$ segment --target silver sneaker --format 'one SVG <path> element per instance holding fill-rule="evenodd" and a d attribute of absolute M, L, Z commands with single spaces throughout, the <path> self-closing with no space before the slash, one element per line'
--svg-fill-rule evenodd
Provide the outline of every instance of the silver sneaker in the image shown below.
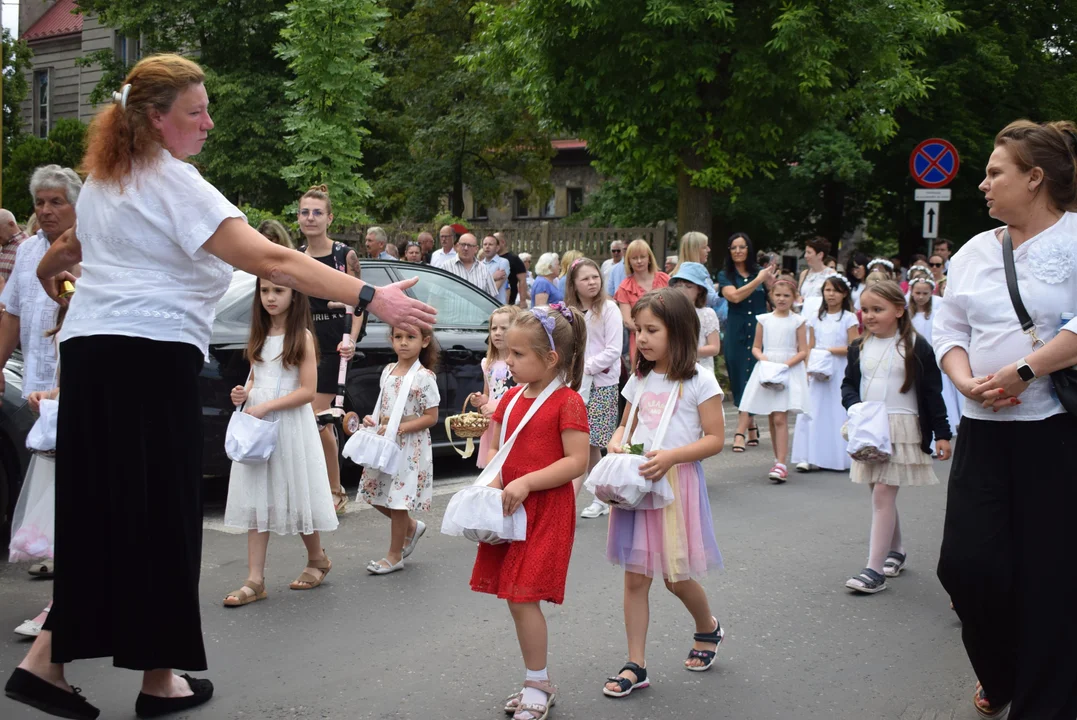
<path fill-rule="evenodd" d="M 609 514 L 610 510 L 608 505 L 596 499 L 593 503 L 582 511 L 581 517 L 592 519 L 600 517 Z"/>

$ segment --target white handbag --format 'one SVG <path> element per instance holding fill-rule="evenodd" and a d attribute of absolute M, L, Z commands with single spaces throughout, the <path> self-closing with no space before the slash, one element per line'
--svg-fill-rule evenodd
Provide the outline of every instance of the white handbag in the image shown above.
<path fill-rule="evenodd" d="M 843 435 L 847 440 L 847 452 L 854 460 L 865 463 L 880 463 L 889 461 L 892 454 L 888 411 L 884 402 L 868 401 L 852 405 L 848 410 L 848 420 L 843 429 Z M 864 389 L 864 397 L 883 364 L 880 360 Z M 896 350 L 896 345 L 891 351 L 884 381 L 890 372 Z"/>
<path fill-rule="evenodd" d="M 789 376 L 789 366 L 784 363 L 780 363 L 767 361 L 759 361 L 757 364 L 759 368 L 759 382 L 765 388 L 780 391 L 785 389 Z"/>
<path fill-rule="evenodd" d="M 58 400 L 48 399 L 42 399 L 39 404 L 39 416 L 26 437 L 26 448 L 38 452 L 54 452 L 56 447 L 58 407 Z"/>
<path fill-rule="evenodd" d="M 343 456 L 365 468 L 396 476 L 403 455 L 397 437 L 408 396 L 421 363 L 416 359 L 403 378 L 383 434 L 379 435 L 375 428 L 364 427 L 349 438 L 342 451 Z M 384 386 L 378 396 L 374 410 L 374 417 L 380 420 L 383 412 Z M 387 376 L 387 383 L 392 380 Z"/>
<path fill-rule="evenodd" d="M 225 451 L 228 458 L 237 463 L 253 465 L 265 463 L 272 454 L 276 446 L 279 427 L 279 420 L 259 419 L 242 411 L 246 401 L 236 409 L 230 419 L 225 436 Z M 278 379 L 275 397 L 279 397 L 282 374 Z M 253 375 L 253 366 L 248 381 Z"/>
<path fill-rule="evenodd" d="M 584 486 L 601 501 L 625 509 L 662 509 L 674 501 L 672 487 L 665 476 L 656 481 L 649 481 L 640 474 L 640 467 L 649 460 L 646 456 L 628 453 L 609 453 L 593 468 Z M 677 382 L 669 397 L 650 446 L 645 451 L 660 450 L 670 423 L 675 406 L 679 398 L 682 384 Z M 638 410 L 647 385 L 646 379 L 637 390 L 626 425 L 631 434 L 626 444 L 631 445 L 637 429 Z"/>
<path fill-rule="evenodd" d="M 563 385 L 560 379 L 554 379 L 540 394 L 524 416 L 512 435 L 506 442 L 506 431 L 509 418 L 517 400 L 524 394 L 526 386 L 517 393 L 507 408 L 501 426 L 499 450 L 489 462 L 473 485 L 454 494 L 446 507 L 441 532 L 451 536 L 462 536 L 474 541 L 495 544 L 526 539 L 526 512 L 522 503 L 509 517 L 504 515 L 502 500 L 502 490 L 488 486 L 499 474 L 521 431 L 550 396 Z"/>
<path fill-rule="evenodd" d="M 828 381 L 834 373 L 834 357 L 829 350 L 821 348 L 814 348 L 809 352 L 807 367 L 807 374 L 817 380 Z"/>

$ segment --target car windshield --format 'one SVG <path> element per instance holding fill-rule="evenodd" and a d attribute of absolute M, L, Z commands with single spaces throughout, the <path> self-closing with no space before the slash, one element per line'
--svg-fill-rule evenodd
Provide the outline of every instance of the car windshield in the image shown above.
<path fill-rule="evenodd" d="M 395 263 L 393 267 L 402 278 L 407 279 L 418 276 L 419 282 L 409 291 L 418 299 L 438 309 L 437 326 L 487 328 L 490 315 L 497 306 L 495 300 L 467 283 L 413 264 Z"/>

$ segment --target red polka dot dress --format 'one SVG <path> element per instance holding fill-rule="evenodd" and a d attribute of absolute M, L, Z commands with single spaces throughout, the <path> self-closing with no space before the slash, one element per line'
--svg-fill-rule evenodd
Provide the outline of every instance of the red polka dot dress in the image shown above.
<path fill-rule="evenodd" d="M 499 598 L 518 603 L 545 601 L 559 604 L 563 602 L 567 573 L 575 531 L 575 496 L 570 482 L 556 488 L 531 493 L 523 503 L 527 516 L 527 537 L 525 541 L 493 545 L 480 542 L 471 580 L 473 591 L 494 594 Z M 579 394 L 566 386 L 554 392 L 523 429 L 501 471 L 504 486 L 529 473 L 545 468 L 564 457 L 561 433 L 567 429 L 589 433 L 586 408 Z M 507 421 L 506 438 L 511 435 L 535 400 L 521 396 Z M 522 388 L 512 388 L 502 399 L 492 418 L 494 422 L 505 423 L 505 411 Z"/>

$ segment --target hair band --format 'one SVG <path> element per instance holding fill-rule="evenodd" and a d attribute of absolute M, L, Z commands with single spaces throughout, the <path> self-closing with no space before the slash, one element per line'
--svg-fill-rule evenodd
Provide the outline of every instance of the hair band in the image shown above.
<path fill-rule="evenodd" d="M 130 83 L 126 83 L 119 92 L 112 92 L 112 97 L 113 103 L 118 105 L 125 110 L 130 92 L 132 87 Z"/>
<path fill-rule="evenodd" d="M 774 282 L 771 289 L 772 289 L 780 284 L 787 284 L 791 286 L 796 290 L 797 284 L 792 280 L 788 277 L 783 275 L 778 277 Z"/>
<path fill-rule="evenodd" d="M 879 265 L 886 267 L 889 271 L 893 272 L 894 268 L 893 263 L 888 260 L 880 258 L 877 258 L 870 261 L 867 266 L 868 271 L 870 272 L 874 266 Z"/>
<path fill-rule="evenodd" d="M 531 313 L 536 317 L 547 334 L 549 341 L 551 350 L 555 351 L 556 347 L 552 332 L 556 326 L 555 318 L 548 313 L 541 307 L 531 308 Z"/>
<path fill-rule="evenodd" d="M 927 278 L 918 277 L 909 281 L 909 287 L 910 291 L 915 284 L 922 283 L 929 284 L 933 291 L 937 286 L 934 280 Z"/>
<path fill-rule="evenodd" d="M 846 287 L 846 288 L 851 290 L 851 286 L 849 280 L 842 275 L 835 272 L 824 277 L 824 282 L 830 279 L 834 279 L 838 281 Z"/>

